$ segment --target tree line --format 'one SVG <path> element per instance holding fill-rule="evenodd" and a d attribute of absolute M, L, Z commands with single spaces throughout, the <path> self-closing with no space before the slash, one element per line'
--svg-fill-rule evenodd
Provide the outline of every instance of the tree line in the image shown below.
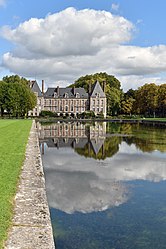
<path fill-rule="evenodd" d="M 122 90 L 120 81 L 115 77 L 104 72 L 96 73 L 97 74 L 83 76 L 76 80 L 74 84 L 70 85 L 71 88 L 72 86 L 79 87 L 83 87 L 88 92 L 91 87 L 95 83 L 97 79 L 103 88 L 103 82 L 105 82 L 105 92 L 107 100 L 107 115 L 113 116 L 122 115 L 142 115 L 146 117 L 166 117 L 166 84 L 157 85 L 154 83 L 144 85 L 140 87 L 136 90 L 130 89 L 126 92 Z M 22 78 L 17 75 L 10 76 L 5 76 L 0 82 L 0 112 L 2 116 L 7 112 L 9 116 L 20 117 L 25 117 L 28 113 L 28 111 L 34 108 L 37 100 L 35 94 L 31 90 L 29 86 L 29 81 L 22 77 Z"/>
<path fill-rule="evenodd" d="M 18 117 L 24 117 L 28 115 L 28 111 L 33 109 L 35 107 L 36 103 L 36 97 L 34 93 L 31 90 L 29 86 L 29 82 L 27 79 L 19 77 L 18 75 L 14 75 L 10 76 L 5 76 L 0 82 L 0 112 L 2 117 L 6 112 L 9 116 Z"/>
<path fill-rule="evenodd" d="M 103 87 L 103 82 L 107 83 L 106 84 L 105 92 L 107 99 L 107 115 L 114 116 L 122 114 L 125 115 L 142 115 L 146 117 L 166 117 L 166 84 L 157 85 L 154 83 L 144 85 L 140 87 L 136 90 L 130 89 L 126 92 L 121 89 L 121 85 L 120 81 L 113 76 L 106 73 L 95 73 L 97 74 L 83 76 L 76 80 L 74 84 L 70 86 L 75 85 L 75 87 L 84 87 L 88 91 L 90 84 L 94 84 L 97 79 Z"/>

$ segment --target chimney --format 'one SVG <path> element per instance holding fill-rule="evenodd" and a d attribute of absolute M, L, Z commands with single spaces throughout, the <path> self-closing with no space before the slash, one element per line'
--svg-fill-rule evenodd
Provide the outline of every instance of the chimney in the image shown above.
<path fill-rule="evenodd" d="M 59 86 L 57 86 L 57 96 L 59 96 L 60 91 L 59 90 Z"/>
<path fill-rule="evenodd" d="M 73 86 L 73 95 L 75 95 L 75 86 Z"/>
<path fill-rule="evenodd" d="M 44 80 L 42 80 L 42 94 L 44 94 Z"/>
<path fill-rule="evenodd" d="M 105 94 L 106 86 L 106 81 L 103 81 L 103 91 Z"/>
<path fill-rule="evenodd" d="M 33 84 L 32 81 L 27 82 L 29 83 L 29 87 L 32 88 Z"/>
<path fill-rule="evenodd" d="M 92 88 L 92 86 L 90 82 L 89 84 L 89 94 L 91 94 Z"/>

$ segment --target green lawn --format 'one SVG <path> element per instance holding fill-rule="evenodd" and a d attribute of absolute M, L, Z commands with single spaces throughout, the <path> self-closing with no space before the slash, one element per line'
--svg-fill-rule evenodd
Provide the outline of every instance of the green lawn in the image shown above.
<path fill-rule="evenodd" d="M 30 129 L 32 124 L 32 120 L 0 120 L 0 248 L 3 248 L 3 243 L 7 236 L 7 231 L 11 223 L 12 214 L 13 206 L 13 199 L 15 195 L 17 187 L 20 170 L 24 160 L 25 156 L 25 150 L 28 139 Z"/>

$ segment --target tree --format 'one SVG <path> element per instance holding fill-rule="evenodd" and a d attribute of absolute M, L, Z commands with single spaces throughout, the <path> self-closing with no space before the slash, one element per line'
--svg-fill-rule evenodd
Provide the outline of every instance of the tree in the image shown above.
<path fill-rule="evenodd" d="M 128 98 L 128 99 L 122 101 L 121 105 L 121 109 L 122 113 L 131 115 L 131 114 L 133 110 L 133 105 L 135 101 L 136 100 L 132 98 Z"/>
<path fill-rule="evenodd" d="M 117 115 L 118 112 L 120 108 L 121 96 L 121 91 L 116 88 L 112 87 L 108 87 L 107 92 L 106 90 L 107 104 L 107 113 L 111 115 Z"/>
<path fill-rule="evenodd" d="M 7 83 L 18 83 L 23 84 L 29 86 L 29 81 L 26 79 L 22 77 L 20 77 L 17 75 L 10 75 L 12 76 L 7 76 L 3 77 L 3 79 L 2 80 Z"/>
<path fill-rule="evenodd" d="M 115 115 L 119 111 L 120 105 L 121 96 L 122 94 L 121 85 L 120 81 L 113 76 L 108 74 L 104 72 L 99 72 L 101 73 L 95 73 L 97 74 L 83 76 L 76 80 L 74 84 L 70 85 L 70 87 L 74 87 L 72 86 L 78 87 L 82 87 L 88 92 L 91 87 L 91 85 L 95 83 L 98 80 L 101 85 L 101 87 L 103 87 L 103 83 L 104 81 L 106 85 L 105 88 L 105 92 L 107 99 L 107 110 L 111 115 Z"/>
<path fill-rule="evenodd" d="M 131 115 L 132 114 L 134 110 L 134 106 L 136 95 L 136 90 L 130 89 L 125 93 L 124 92 L 123 98 L 121 104 L 121 111 L 122 113 Z"/>
<path fill-rule="evenodd" d="M 156 109 L 157 111 L 158 99 L 158 86 L 153 83 L 149 84 L 146 84 L 140 87 L 137 92 L 136 95 L 136 100 L 137 108 L 141 114 L 145 114 L 146 115 L 155 117 Z"/>
<path fill-rule="evenodd" d="M 7 83 L 6 83 L 2 81 L 0 81 L 0 104 L 1 116 L 5 115 L 4 114 L 4 111 L 6 107 L 5 103 L 7 98 L 8 98 L 7 93 Z"/>
<path fill-rule="evenodd" d="M 4 110 L 6 110 L 8 114 L 17 117 L 23 117 L 27 114 L 29 110 L 31 110 L 35 107 L 36 103 L 36 97 L 34 93 L 30 90 L 29 85 L 27 80 L 16 75 L 14 76 L 7 76 L 2 79 L 4 80 L 0 82 L 0 99 L 1 115 L 5 114 L 4 113 Z"/>
<path fill-rule="evenodd" d="M 158 111 L 160 115 L 160 116 L 165 117 L 166 115 L 166 84 L 163 84 L 159 86 L 158 91 Z"/>

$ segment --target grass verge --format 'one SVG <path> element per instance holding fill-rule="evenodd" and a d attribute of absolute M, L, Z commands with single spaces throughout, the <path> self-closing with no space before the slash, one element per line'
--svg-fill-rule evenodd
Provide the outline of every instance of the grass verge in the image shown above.
<path fill-rule="evenodd" d="M 18 180 L 23 162 L 25 157 L 25 151 L 32 122 L 31 120 L 0 120 L 0 248 L 3 248 L 3 244 L 7 237 L 7 232 L 10 226 L 13 212 L 13 199 L 16 193 L 17 188 Z"/>

